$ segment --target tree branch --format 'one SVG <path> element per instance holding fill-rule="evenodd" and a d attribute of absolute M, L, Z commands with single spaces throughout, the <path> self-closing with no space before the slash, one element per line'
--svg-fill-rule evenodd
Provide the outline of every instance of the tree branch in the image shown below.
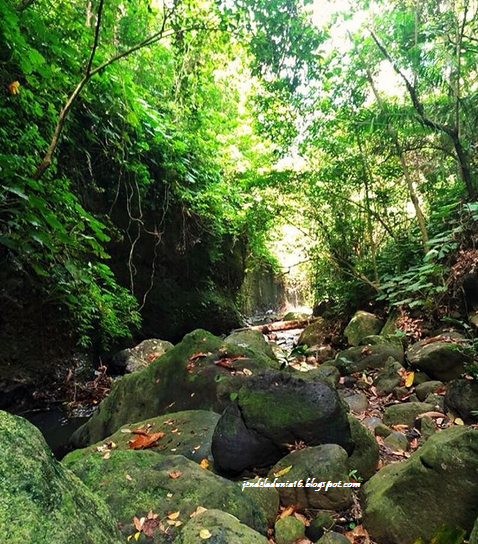
<path fill-rule="evenodd" d="M 35 1 L 36 0 L 23 0 L 21 3 L 16 6 L 16 10 L 21 13 L 23 11 L 32 5 Z"/>
<path fill-rule="evenodd" d="M 446 134 L 452 141 L 456 151 L 461 178 L 465 184 L 469 197 L 473 198 L 475 194 L 475 190 L 469 165 L 467 154 L 461 142 L 459 135 L 458 127 L 453 127 L 433 121 L 425 113 L 424 107 L 419 98 L 416 90 L 391 56 L 389 52 L 376 35 L 372 29 L 370 33 L 377 46 L 385 58 L 389 61 L 397 75 L 399 75 L 405 84 L 413 105 L 423 125 L 428 127 L 436 131 Z"/>
<path fill-rule="evenodd" d="M 86 68 L 85 74 L 71 94 L 60 112 L 53 136 L 48 149 L 37 169 L 33 175 L 33 179 L 39 180 L 50 166 L 52 162 L 52 158 L 55 151 L 68 114 L 74 103 L 85 86 L 92 77 L 99 73 L 112 64 L 128 56 L 142 48 L 149 46 L 159 41 L 164 38 L 175 34 L 180 31 L 184 32 L 192 30 L 219 30 L 216 28 L 212 28 L 202 25 L 197 25 L 179 30 L 172 29 L 168 31 L 165 30 L 170 13 L 166 11 L 164 13 L 161 29 L 130 48 L 115 55 L 95 68 L 92 69 L 94 58 L 98 45 L 99 34 L 101 22 L 101 17 L 104 1 L 105 0 L 101 0 L 98 8 L 94 42 Z"/>

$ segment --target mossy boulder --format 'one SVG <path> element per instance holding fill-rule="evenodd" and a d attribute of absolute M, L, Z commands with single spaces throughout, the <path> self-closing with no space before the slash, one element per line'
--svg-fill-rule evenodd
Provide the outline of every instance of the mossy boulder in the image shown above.
<path fill-rule="evenodd" d="M 276 544 L 294 544 L 299 539 L 304 537 L 305 533 L 305 524 L 293 516 L 287 516 L 289 517 L 282 518 L 277 521 L 275 525 L 275 540 Z"/>
<path fill-rule="evenodd" d="M 365 500 L 363 519 L 363 523 L 373 539 L 382 544 L 398 544 L 411 543 L 420 537 L 425 542 L 429 542 L 439 527 L 445 525 L 450 528 L 460 527 L 469 532 L 472 528 L 478 513 L 478 431 L 465 427 L 456 426 L 444 430 L 430 437 L 425 444 L 405 461 L 389 465 L 383 468 L 362 487 Z"/>
<path fill-rule="evenodd" d="M 406 435 L 398 431 L 393 431 L 384 438 L 384 445 L 391 449 L 393 451 L 399 451 L 401 450 L 406 451 L 409 447 L 409 443 Z"/>
<path fill-rule="evenodd" d="M 276 360 L 276 356 L 271 346 L 265 339 L 263 334 L 259 331 L 245 330 L 241 331 L 235 332 L 225 338 L 224 343 L 230 346 L 235 346 L 242 349 L 244 353 L 248 355 L 252 358 L 262 355 L 267 358 L 272 360 Z M 266 365 L 268 362 L 266 359 Z"/>
<path fill-rule="evenodd" d="M 478 544 L 478 518 L 477 518 L 469 538 L 469 544 Z"/>
<path fill-rule="evenodd" d="M 331 487 L 327 490 L 317 487 L 320 482 L 331 482 L 336 484 L 348 482 L 348 456 L 346 450 L 335 444 L 324 444 L 324 445 L 297 450 L 289 454 L 278 462 L 271 470 L 268 475 L 269 481 L 287 484 L 301 481 L 302 486 L 278 487 L 281 504 L 285 506 L 296 505 L 300 509 L 314 508 L 319 509 L 342 510 L 348 508 L 352 502 L 352 493 L 350 488 L 338 487 Z M 280 475 L 284 470 L 286 474 Z"/>
<path fill-rule="evenodd" d="M 478 380 L 469 380 L 461 379 L 449 382 L 445 398 L 445 409 L 458 417 L 462 418 L 465 423 L 474 423 L 478 422 Z"/>
<path fill-rule="evenodd" d="M 408 403 L 397 404 L 387 407 L 384 412 L 383 419 L 383 423 L 387 426 L 404 424 L 412 427 L 417 417 L 421 414 L 428 412 L 434 411 L 433 405 L 419 402 L 406 402 Z"/>
<path fill-rule="evenodd" d="M 398 386 L 399 386 L 402 380 L 402 376 L 399 372 L 404 368 L 399 362 L 390 357 L 386 362 L 383 368 L 374 379 L 374 384 L 377 390 L 380 395 L 386 395 L 390 393 Z"/>
<path fill-rule="evenodd" d="M 359 392 L 359 393 L 352 392 L 348 390 L 340 390 L 340 393 L 343 400 L 348 406 L 351 412 L 360 413 L 365 411 L 368 409 L 369 405 L 367 396 L 363 393 Z"/>
<path fill-rule="evenodd" d="M 346 376 L 357 372 L 361 372 L 367 368 L 374 369 L 383 368 L 389 359 L 391 358 L 403 365 L 404 359 L 404 351 L 402 346 L 394 342 L 390 343 L 378 344 L 367 346 L 360 346 L 347 349 L 337 354 L 334 364 L 339 370 L 342 375 Z"/>
<path fill-rule="evenodd" d="M 310 319 L 312 317 L 311 313 L 299 312 L 289 311 L 291 312 L 286 313 L 282 319 L 284 321 L 293 321 Z"/>
<path fill-rule="evenodd" d="M 349 544 L 350 540 L 340 533 L 334 532 L 335 531 L 330 531 L 320 538 L 317 542 L 317 544 Z"/>
<path fill-rule="evenodd" d="M 129 423 L 121 427 L 117 432 L 101 441 L 85 448 L 76 450 L 67 455 L 64 460 L 67 463 L 76 461 L 100 449 L 107 444 L 114 443 L 117 449 L 129 450 L 129 441 L 135 438 L 133 430 L 141 429 L 150 433 L 165 432 L 164 436 L 151 446 L 149 450 L 160 454 L 182 455 L 191 460 L 199 463 L 206 458 L 212 464 L 211 442 L 214 430 L 220 415 L 210 411 L 192 410 L 164 415 L 134 423 Z"/>
<path fill-rule="evenodd" d="M 152 510 L 167 528 L 167 516 L 172 512 L 179 512 L 177 520 L 186 522 L 199 506 L 206 508 L 217 508 L 236 516 L 241 522 L 265 534 L 267 527 L 275 519 L 269 519 L 252 497 L 243 494 L 239 485 L 209 472 L 183 456 L 166 456 L 145 450 L 112 450 L 107 459 L 102 452 L 93 453 L 76 461 L 65 461 L 66 465 L 96 494 L 105 501 L 121 524 L 123 534 L 127 536 L 135 532 L 133 521 L 134 516 L 141 518 Z M 171 541 L 171 535 L 177 534 L 177 528 L 172 525 L 166 534 L 158 528 L 152 541 L 145 538 L 144 542 L 165 543 Z"/>
<path fill-rule="evenodd" d="M 345 406 L 330 383 L 323 381 L 309 382 L 282 372 L 267 371 L 261 375 L 251 377 L 240 390 L 235 404 L 225 411 L 217 426 L 213 437 L 212 450 L 216 466 L 225 472 L 238 474 L 247 468 L 269 465 L 276 461 L 287 452 L 287 447 L 299 440 L 311 446 L 326 443 L 333 443 L 341 445 L 348 451 L 352 451 L 353 445 Z"/>
<path fill-rule="evenodd" d="M 211 509 L 192 518 L 182 529 L 179 534 L 174 540 L 173 544 L 203 544 L 207 542 L 211 544 L 268 544 L 266 538 L 242 523 L 235 517 L 225 512 L 219 510 Z"/>
<path fill-rule="evenodd" d="M 420 384 L 415 387 L 415 393 L 420 401 L 424 401 L 429 394 L 443 391 L 445 386 L 442 381 L 431 380 L 433 381 L 427 381 Z"/>
<path fill-rule="evenodd" d="M 316 542 L 318 540 L 323 536 L 325 531 L 330 531 L 335 524 L 335 520 L 329 513 L 325 511 L 320 511 L 316 516 L 310 523 L 310 524 L 306 529 L 306 535 L 312 542 Z"/>
<path fill-rule="evenodd" d="M 344 333 L 350 346 L 358 346 L 365 337 L 372 335 L 377 335 L 381 330 L 383 326 L 383 321 L 373 314 L 363 311 L 357 311 L 354 315 L 345 329 Z"/>
<path fill-rule="evenodd" d="M 323 343 L 326 337 L 330 334 L 328 322 L 324 318 L 318 317 L 314 322 L 305 327 L 300 336 L 298 342 L 299 345 L 318 346 Z"/>
<path fill-rule="evenodd" d="M 230 402 L 231 394 L 239 390 L 248 377 L 244 372 L 256 374 L 268 367 L 277 368 L 279 363 L 262 352 L 253 355 L 251 350 L 224 341 L 203 330 L 197 330 L 184 337 L 183 341 L 154 361 L 142 371 L 126 375 L 115 382 L 110 393 L 89 421 L 74 433 L 71 444 L 75 447 L 83 447 L 99 441 L 112 434 L 123 425 L 132 421 L 139 421 L 168 413 L 189 410 L 211 410 L 221 413 Z M 228 369 L 216 363 L 221 362 L 227 366 L 228 357 L 233 361 Z"/>
<path fill-rule="evenodd" d="M 376 472 L 376 468 L 379 461 L 379 447 L 373 434 L 359 421 L 354 416 L 350 415 L 348 417 L 353 440 L 356 445 L 348 460 L 349 472 L 357 470 L 357 476 L 366 481 L 372 477 Z"/>
<path fill-rule="evenodd" d="M 450 337 L 450 341 L 439 340 L 435 339 L 427 339 L 413 344 L 407 351 L 407 358 L 411 366 L 427 374 L 431 379 L 443 381 L 447 382 L 459 378 L 465 371 L 465 365 L 472 360 L 471 356 L 463 350 L 463 346 L 453 341 Z"/>
<path fill-rule="evenodd" d="M 79 479 L 57 462 L 48 448 L 39 430 L 24 419 L 0 411 L 0 537 L 0 541 L 11 544 L 99 544 L 120 544 L 123 540 L 114 516 L 102 500 L 95 496 Z"/>
<path fill-rule="evenodd" d="M 172 343 L 158 339 L 150 339 L 142 341 L 138 346 L 120 351 L 113 356 L 108 366 L 111 371 L 121 374 L 132 373 L 141 370 L 149 365 L 152 361 L 165 353 L 165 352 L 174 347 Z"/>

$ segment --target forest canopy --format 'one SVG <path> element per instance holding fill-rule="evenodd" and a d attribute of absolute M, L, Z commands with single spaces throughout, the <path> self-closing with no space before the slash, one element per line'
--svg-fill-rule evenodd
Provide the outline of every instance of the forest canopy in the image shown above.
<path fill-rule="evenodd" d="M 307 272 L 314 302 L 328 301 L 340 312 L 366 299 L 433 312 L 440 307 L 458 251 L 466 252 L 478 213 L 476 144 L 478 105 L 476 61 L 477 5 L 472 0 L 367 2 L 352 0 L 331 17 L 321 16 L 321 3 L 304 0 L 216 0 L 126 1 L 0 0 L 0 122 L 2 190 L 0 196 L 0 254 L 48 303 L 56 305 L 81 346 L 98 341 L 104 346 L 137 330 L 159 273 L 166 282 L 171 263 L 161 257 L 166 248 L 191 261 L 202 281 L 198 303 L 207 306 L 225 292 L 233 298 L 243 278 L 228 268 L 227 280 L 214 278 L 214 270 L 225 270 L 234 248 L 241 248 L 242 267 L 247 270 L 266 262 L 275 267 L 270 248 L 271 233 L 281 225 L 292 224 L 303 233 Z M 110 261 L 120 246 L 124 269 Z M 140 268 L 149 272 L 140 282 Z"/>

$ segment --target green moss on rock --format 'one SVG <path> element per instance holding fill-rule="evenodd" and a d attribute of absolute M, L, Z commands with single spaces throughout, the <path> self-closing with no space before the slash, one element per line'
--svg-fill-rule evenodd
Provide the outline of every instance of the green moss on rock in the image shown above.
<path fill-rule="evenodd" d="M 134 533 L 133 516 L 144 517 L 151 509 L 166 524 L 167 513 L 180 511 L 179 520 L 185 523 L 198 506 L 221 509 L 237 517 L 243 523 L 264 534 L 271 520 L 261 508 L 259 503 L 242 494 L 241 489 L 235 483 L 215 475 L 182 456 L 176 455 L 167 456 L 145 450 L 113 450 L 106 460 L 102 452 L 92 453 L 75 462 L 66 460 L 67 465 L 96 494 L 106 502 L 116 517 L 122 524 L 122 531 L 125 536 Z M 160 531 L 156 531 L 153 543 L 162 544 L 171 541 Z M 177 529 L 172 527 L 169 532 L 176 535 Z"/>
<path fill-rule="evenodd" d="M 55 460 L 38 429 L 24 419 L 0 411 L 0 541 L 10 544 L 99 544 L 118 544 L 123 541 L 116 520 L 107 506 L 88 489 L 82 482 Z"/>
<path fill-rule="evenodd" d="M 132 421 L 139 421 L 168 413 L 189 410 L 211 410 L 221 413 L 229 403 L 231 393 L 238 391 L 248 376 L 241 374 L 232 375 L 230 371 L 214 363 L 225 356 L 245 355 L 245 357 L 234 361 L 234 368 L 241 370 L 246 368 L 255 374 L 267 367 L 277 367 L 279 363 L 259 352 L 255 357 L 250 350 L 230 343 L 226 344 L 220 339 L 203 330 L 197 330 L 184 337 L 183 341 L 157 359 L 142 371 L 127 375 L 115 382 L 109 395 L 100 405 L 98 410 L 86 424 L 76 431 L 72 438 L 72 444 L 78 448 L 97 442 L 112 434 L 123 425 Z M 195 357 L 199 352 L 206 355 L 199 357 Z"/>
<path fill-rule="evenodd" d="M 173 544 L 203 544 L 206 542 L 213 544 L 267 544 L 267 539 L 263 536 L 242 524 L 234 517 L 222 511 L 211 509 L 191 519 L 184 527 L 175 539 Z M 204 531 L 207 531 L 207 539 L 204 538 Z"/>
<path fill-rule="evenodd" d="M 373 539 L 382 544 L 399 544 L 413 542 L 420 537 L 428 543 L 440 526 L 444 525 L 450 528 L 460 527 L 468 531 L 472 529 L 478 510 L 478 431 L 465 427 L 456 426 L 444 430 L 430 437 L 424 445 L 407 460 L 386 466 L 367 482 L 363 488 L 365 503 L 363 523 Z"/>

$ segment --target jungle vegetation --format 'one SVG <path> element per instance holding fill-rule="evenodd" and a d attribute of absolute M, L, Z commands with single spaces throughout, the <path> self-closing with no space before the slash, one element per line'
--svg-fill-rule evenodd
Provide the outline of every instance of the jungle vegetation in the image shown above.
<path fill-rule="evenodd" d="M 351 0 L 331 18 L 320 18 L 321 3 L 299 0 L 0 0 L 0 256 L 46 300 L 58 307 L 81 346 L 99 340 L 104 346 L 141 328 L 141 315 L 158 268 L 157 252 L 172 229 L 176 232 L 175 251 L 189 252 L 204 239 L 211 267 L 220 262 L 226 247 L 241 243 L 245 249 L 244 267 L 274 261 L 268 248 L 271 230 L 279 223 L 295 224 L 306 236 L 309 277 L 315 301 L 330 301 L 339 312 L 366 299 L 426 312 L 438 311 L 450 287 L 450 276 L 458 263 L 475 267 L 473 236 L 478 218 L 477 190 L 478 100 L 478 6 L 474 0 Z M 118 275 L 110 264 L 111 248 L 116 240 L 126 241 L 126 274 Z M 144 288 L 137 287 L 137 262 L 146 258 L 151 273 Z M 142 239 L 149 239 L 150 253 L 145 256 L 140 248 Z M 8 297 L 8 285 L 2 285 L 2 297 Z"/>

